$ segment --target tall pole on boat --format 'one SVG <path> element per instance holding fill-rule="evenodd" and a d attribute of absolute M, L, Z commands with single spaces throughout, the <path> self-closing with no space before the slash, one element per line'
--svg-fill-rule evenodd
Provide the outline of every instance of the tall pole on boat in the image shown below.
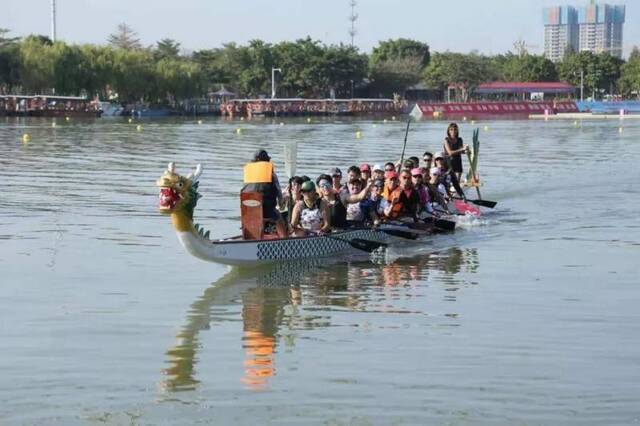
<path fill-rule="evenodd" d="M 271 76 L 272 84 L 271 99 L 275 98 L 276 93 L 275 78 L 275 72 L 277 71 L 281 73 L 283 71 L 279 68 L 273 68 L 272 66 L 272 72 Z"/>
<path fill-rule="evenodd" d="M 55 43 L 56 39 L 56 0 L 51 0 L 51 41 Z"/>

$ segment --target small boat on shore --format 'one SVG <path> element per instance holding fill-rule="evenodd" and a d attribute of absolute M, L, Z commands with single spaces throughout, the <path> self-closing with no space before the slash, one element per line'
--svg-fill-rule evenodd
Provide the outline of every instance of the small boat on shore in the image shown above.
<path fill-rule="evenodd" d="M 193 222 L 193 216 L 197 201 L 200 197 L 198 190 L 198 180 L 201 173 L 200 166 L 192 173 L 185 177 L 176 173 L 174 164 L 170 163 L 168 168 L 155 184 L 160 188 L 159 199 L 159 212 L 170 215 L 179 240 L 189 253 L 202 260 L 230 265 L 243 265 L 342 255 L 359 250 L 369 252 L 392 243 L 406 242 L 432 233 L 434 225 L 424 224 L 415 227 L 408 224 L 384 224 L 377 228 L 353 228 L 327 234 L 285 238 L 245 239 L 241 236 L 226 239 L 212 240 L 208 237 L 210 233 Z"/>

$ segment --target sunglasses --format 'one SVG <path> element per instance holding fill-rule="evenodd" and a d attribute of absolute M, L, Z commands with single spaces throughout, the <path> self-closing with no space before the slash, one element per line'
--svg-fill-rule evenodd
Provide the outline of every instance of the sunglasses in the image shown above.
<path fill-rule="evenodd" d="M 332 175 L 333 178 L 340 178 L 343 176 L 341 175 Z"/>
<path fill-rule="evenodd" d="M 402 180 L 407 180 L 411 178 L 410 176 L 402 176 L 402 178 L 401 176 Z"/>
<path fill-rule="evenodd" d="M 432 157 L 424 157 L 423 160 L 427 162 L 432 161 Z"/>
<path fill-rule="evenodd" d="M 417 178 L 422 178 L 422 175 L 420 174 L 416 174 L 418 175 L 412 175 L 412 177 Z"/>
<path fill-rule="evenodd" d="M 395 171 L 395 169 L 391 168 L 385 168 L 385 171 Z"/>

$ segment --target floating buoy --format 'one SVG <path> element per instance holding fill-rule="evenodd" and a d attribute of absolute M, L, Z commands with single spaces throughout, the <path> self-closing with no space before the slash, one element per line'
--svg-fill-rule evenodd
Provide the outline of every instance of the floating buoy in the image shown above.
<path fill-rule="evenodd" d="M 131 119 L 130 117 L 128 120 L 128 123 L 132 123 L 133 121 L 132 117 Z"/>
<path fill-rule="evenodd" d="M 136 130 L 139 132 L 143 130 L 143 126 L 141 125 L 137 125 Z"/>
<path fill-rule="evenodd" d="M 236 134 L 238 134 L 238 135 L 242 133 L 242 129 L 241 128 L 237 128 L 236 130 Z"/>
<path fill-rule="evenodd" d="M 374 123 L 372 126 L 374 128 L 378 127 L 376 126 L 378 125 Z"/>
<path fill-rule="evenodd" d="M 203 121 L 202 120 L 198 120 L 197 122 L 199 125 L 203 123 Z"/>
<path fill-rule="evenodd" d="M 467 121 L 467 117 L 465 115 L 463 118 L 463 121 Z"/>
<path fill-rule="evenodd" d="M 65 119 L 67 122 L 70 121 L 70 117 L 68 116 L 66 116 Z"/>
<path fill-rule="evenodd" d="M 574 121 L 574 126 L 577 127 L 578 125 L 578 121 L 576 121 L 578 120 Z"/>
<path fill-rule="evenodd" d="M 23 143 L 27 143 L 31 141 L 31 137 L 30 134 L 26 133 L 24 135 L 23 133 L 22 139 Z"/>
<path fill-rule="evenodd" d="M 472 125 L 475 124 L 475 120 L 472 120 L 471 123 Z"/>
<path fill-rule="evenodd" d="M 282 122 L 279 123 L 280 126 L 284 126 L 284 123 Z"/>
<path fill-rule="evenodd" d="M 51 127 L 56 127 L 56 122 L 52 122 L 51 125 Z"/>
<path fill-rule="evenodd" d="M 396 119 L 395 115 L 394 117 L 393 115 L 391 119 L 393 120 L 391 121 L 393 121 L 397 120 Z"/>
<path fill-rule="evenodd" d="M 357 131 L 356 134 L 356 139 L 361 139 L 362 136 L 362 132 L 361 131 Z"/>
<path fill-rule="evenodd" d="M 385 119 L 384 118 L 383 123 L 387 123 L 387 119 Z"/>
<path fill-rule="evenodd" d="M 244 121 L 244 117 L 240 117 L 240 121 Z"/>
<path fill-rule="evenodd" d="M 621 126 L 618 131 L 620 132 L 618 133 L 623 133 L 623 129 Z"/>
<path fill-rule="evenodd" d="M 312 121 L 312 119 L 311 118 L 307 118 L 306 122 L 307 120 L 307 123 L 311 123 Z"/>
<path fill-rule="evenodd" d="M 484 126 L 484 131 L 489 131 L 489 126 L 484 125 L 486 126 Z"/>

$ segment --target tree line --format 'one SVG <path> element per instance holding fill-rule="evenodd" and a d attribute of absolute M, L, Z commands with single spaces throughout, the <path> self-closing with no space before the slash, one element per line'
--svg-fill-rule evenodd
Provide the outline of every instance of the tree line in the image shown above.
<path fill-rule="evenodd" d="M 102 99 L 114 98 L 123 103 L 141 101 L 159 104 L 173 104 L 184 99 L 205 97 L 208 92 L 226 84 L 243 97 L 256 97 L 270 94 L 272 68 L 279 68 L 283 71 L 276 74 L 279 97 L 349 97 L 363 92 L 372 97 L 390 97 L 420 83 L 431 90 L 442 91 L 453 84 L 462 90 L 463 98 L 467 98 L 479 84 L 491 81 L 567 81 L 577 87 L 584 83 L 585 97 L 618 94 L 628 97 L 637 96 L 640 89 L 640 52 L 636 47 L 627 62 L 609 55 L 588 52 L 570 53 L 560 63 L 554 63 L 542 56 L 530 54 L 523 48 L 504 54 L 489 56 L 477 53 L 431 52 L 427 43 L 404 38 L 382 41 L 368 55 L 349 45 L 326 45 L 308 38 L 271 44 L 260 40 L 253 40 L 244 45 L 229 43 L 217 48 L 185 52 L 176 40 L 164 39 L 151 46 L 142 46 L 135 32 L 125 24 L 121 24 L 105 45 L 54 43 L 45 36 L 32 35 L 21 39 L 10 37 L 8 30 L 0 29 L 0 93 L 50 93 L 54 88 L 56 94 L 98 96 Z"/>

